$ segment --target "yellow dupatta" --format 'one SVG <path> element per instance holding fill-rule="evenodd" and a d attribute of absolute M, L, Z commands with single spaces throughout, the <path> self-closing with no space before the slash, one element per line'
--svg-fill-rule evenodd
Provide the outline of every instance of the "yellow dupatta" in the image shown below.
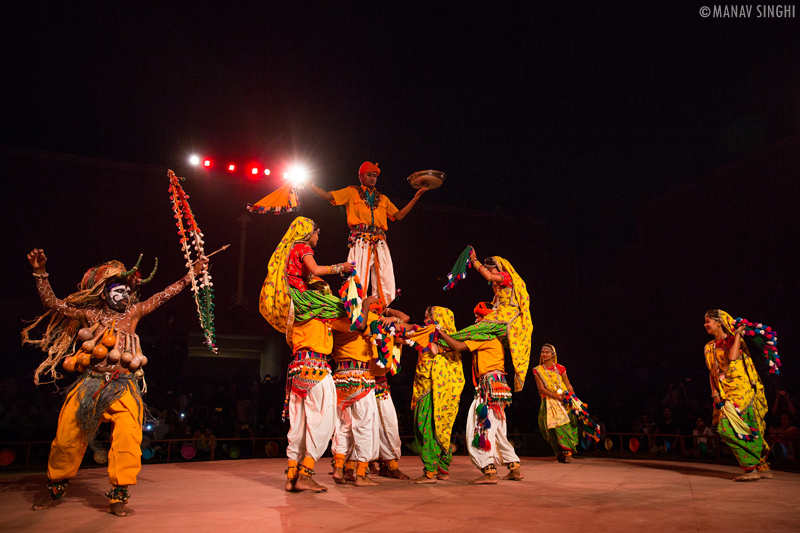
<path fill-rule="evenodd" d="M 525 283 L 510 263 L 501 257 L 495 255 L 494 259 L 500 267 L 500 270 L 508 273 L 512 280 L 512 292 L 509 304 L 494 309 L 484 319 L 485 323 L 494 321 L 507 322 L 507 337 L 515 370 L 514 391 L 519 392 L 523 388 L 529 365 L 533 326 L 530 311 L 530 300 Z"/>
<path fill-rule="evenodd" d="M 287 335 L 287 341 L 291 346 L 291 328 L 293 320 L 293 308 L 287 280 L 287 263 L 292 246 L 297 242 L 306 241 L 310 238 L 314 230 L 314 223 L 311 219 L 304 217 L 297 217 L 291 224 L 270 258 L 268 265 L 268 272 L 261 289 L 259 300 L 259 311 L 274 328 Z"/>

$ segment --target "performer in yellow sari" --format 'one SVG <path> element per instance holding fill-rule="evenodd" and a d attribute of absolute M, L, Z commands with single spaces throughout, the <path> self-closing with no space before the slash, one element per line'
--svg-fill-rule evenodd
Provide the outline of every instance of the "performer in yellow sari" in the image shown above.
<path fill-rule="evenodd" d="M 452 337 L 458 341 L 475 340 L 483 341 L 506 336 L 515 370 L 514 392 L 522 391 L 529 364 L 533 326 L 530 313 L 530 300 L 525 283 L 510 263 L 500 256 L 488 257 L 482 265 L 477 259 L 473 248 L 469 255 L 473 268 L 491 283 L 494 294 L 491 311 L 479 322 L 455 333 Z"/>
<path fill-rule="evenodd" d="M 327 360 L 333 349 L 332 333 L 330 323 L 334 319 L 346 317 L 347 313 L 341 300 L 332 294 L 328 285 L 315 276 L 352 271 L 353 267 L 348 262 L 332 266 L 319 266 L 314 259 L 312 247 L 316 246 L 319 238 L 319 228 L 308 218 L 298 217 L 292 223 L 269 261 L 267 277 L 263 285 L 259 301 L 259 310 L 271 325 L 286 335 L 287 341 L 294 351 L 288 371 L 284 417 L 289 416 L 291 426 L 288 436 L 287 454 L 289 461 L 286 486 L 287 491 L 309 490 L 319 492 L 327 490 L 312 479 L 315 464 L 326 450 L 328 442 L 333 434 L 336 420 L 337 392 Z"/>
<path fill-rule="evenodd" d="M 565 390 L 575 394 L 567 375 L 565 367 L 559 364 L 554 346 L 546 343 L 542 348 L 539 363 L 533 370 L 539 392 L 542 399 L 538 419 L 541 435 L 549 442 L 555 453 L 559 462 L 567 463 L 572 461 L 572 454 L 576 452 L 576 448 L 578 441 L 578 430 L 576 417 L 567 411 L 563 404 Z"/>
<path fill-rule="evenodd" d="M 742 340 L 743 324 L 736 328 L 733 318 L 723 310 L 713 308 L 704 315 L 704 327 L 715 339 L 705 345 L 705 360 L 710 373 L 710 385 L 715 406 L 713 420 L 722 441 L 730 447 L 745 472 L 733 481 L 748 481 L 774 477 L 766 461 L 769 449 L 763 438 L 765 427 L 764 417 L 768 408 L 762 383 L 756 371 L 746 345 Z"/>
<path fill-rule="evenodd" d="M 410 483 L 434 483 L 439 479 L 448 479 L 452 453 L 449 448 L 453 424 L 457 415 L 460 396 L 465 383 L 460 353 L 452 350 L 442 351 L 436 348 L 420 351 L 414 381 L 411 409 L 415 409 L 415 435 L 424 469 L 424 475 Z M 425 321 L 426 325 L 437 325 L 444 331 L 451 334 L 455 332 L 454 317 L 452 311 L 446 308 L 433 306 L 426 310 Z"/>

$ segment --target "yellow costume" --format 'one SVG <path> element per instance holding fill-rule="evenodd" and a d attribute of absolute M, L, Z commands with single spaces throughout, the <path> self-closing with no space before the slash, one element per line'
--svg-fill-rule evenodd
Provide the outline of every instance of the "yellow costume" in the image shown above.
<path fill-rule="evenodd" d="M 411 408 L 415 410 L 415 435 L 426 474 L 430 476 L 435 472 L 447 473 L 452 459 L 450 448 L 452 427 L 457 415 L 460 396 L 465 382 L 460 353 L 449 350 L 435 353 L 439 348 L 430 349 L 433 344 L 428 341 L 434 324 L 408 335 L 411 340 L 429 348 L 420 351 L 415 374 Z M 454 315 L 449 309 L 441 307 L 430 307 L 431 321 L 438 325 L 444 332 L 451 334 L 455 332 Z"/>

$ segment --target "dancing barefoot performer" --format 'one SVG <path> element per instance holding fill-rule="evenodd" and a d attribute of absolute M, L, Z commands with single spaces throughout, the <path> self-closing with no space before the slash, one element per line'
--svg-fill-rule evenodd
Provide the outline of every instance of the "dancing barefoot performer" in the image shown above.
<path fill-rule="evenodd" d="M 261 313 L 273 327 L 284 333 L 293 353 L 287 376 L 287 393 L 283 416 L 291 419 L 287 450 L 288 462 L 286 491 L 327 491 L 312 479 L 315 464 L 325 451 L 335 428 L 337 397 L 336 389 L 327 360 L 333 349 L 331 321 L 348 316 L 340 299 L 332 294 L 328 285 L 316 276 L 353 271 L 353 266 L 347 262 L 325 267 L 316 264 L 313 249 L 319 240 L 319 228 L 308 218 L 298 217 L 292 223 L 271 257 L 268 266 L 268 273 L 260 293 L 259 308 Z"/>
<path fill-rule="evenodd" d="M 371 282 L 372 294 L 378 296 L 382 305 L 389 306 L 395 297 L 396 287 L 391 255 L 386 241 L 387 219 L 402 220 L 410 211 L 428 187 L 422 187 L 402 210 L 398 210 L 390 200 L 375 188 L 380 170 L 377 165 L 367 161 L 363 163 L 359 169 L 360 186 L 350 186 L 336 191 L 326 191 L 312 183 L 307 184 L 314 194 L 336 206 L 345 205 L 347 214 L 347 222 L 350 228 L 348 261 L 354 264 L 359 275 L 366 293 Z"/>
<path fill-rule="evenodd" d="M 713 422 L 722 441 L 730 447 L 745 473 L 733 481 L 750 481 L 774 477 L 766 461 L 769 449 L 763 438 L 765 427 L 764 417 L 768 408 L 763 385 L 756 371 L 746 345 L 741 339 L 746 327 L 745 323 L 737 324 L 727 312 L 714 308 L 705 314 L 704 323 L 705 330 L 715 338 L 705 345 L 705 360 L 710 373 L 710 382 L 714 406 Z"/>
<path fill-rule="evenodd" d="M 467 427 L 467 434 L 473 438 L 468 448 L 473 464 L 482 470 L 483 475 L 470 483 L 497 483 L 495 462 L 506 463 L 510 473 L 502 479 L 516 480 L 523 479 L 519 460 L 506 438 L 504 407 L 511 402 L 511 390 L 506 381 L 503 346 L 499 339 L 506 338 L 515 369 L 514 392 L 522 391 L 529 364 L 532 329 L 529 297 L 525 283 L 508 261 L 498 256 L 486 258 L 484 265 L 477 260 L 474 249 L 469 246 L 458 260 L 464 268 L 467 254 L 474 269 L 493 285 L 494 297 L 491 310 L 480 304 L 474 310 L 479 319 L 475 324 L 457 332 L 451 336 L 440 330 L 440 335 L 451 349 L 461 351 L 468 350 L 473 352 L 473 383 L 476 388 L 475 398 L 471 407 Z M 456 280 L 465 276 L 463 272 L 455 276 Z M 450 288 L 456 284 L 453 280 L 446 288 Z M 447 277 L 453 279 L 452 273 Z"/>
<path fill-rule="evenodd" d="M 547 440 L 553 449 L 559 462 L 567 463 L 572 461 L 572 456 L 576 451 L 578 436 L 577 419 L 566 410 L 563 404 L 568 392 L 575 394 L 567 375 L 565 367 L 557 363 L 556 349 L 550 344 L 545 344 L 541 351 L 539 365 L 533 369 L 539 393 L 542 399 L 539 411 L 538 421 L 542 436 Z"/>
<path fill-rule="evenodd" d="M 99 453 L 103 453 L 93 442 L 100 422 L 111 422 L 113 427 L 108 460 L 109 483 L 113 486 L 106 494 L 110 501 L 109 511 L 122 518 L 135 512 L 126 506 L 129 499 L 128 486 L 136 484 L 141 465 L 142 421 L 144 410 L 138 379 L 144 378 L 142 368 L 147 362 L 135 331 L 139 320 L 182 291 L 191 282 L 190 274 L 144 302 L 138 303 L 138 287 L 151 280 L 155 271 L 144 281 L 138 273 L 138 264 L 128 271 L 121 262 L 113 261 L 99 265 L 86 272 L 77 291 L 62 301 L 56 297 L 48 281 L 45 269 L 47 259 L 42 249 L 34 249 L 27 256 L 33 269 L 39 295 L 48 311 L 22 332 L 23 342 L 38 346 L 49 355 L 35 372 L 34 381 L 38 386 L 41 375 L 48 373 L 53 379 L 60 377 L 56 368 L 60 363 L 65 370 L 84 372 L 68 390 L 59 417 L 57 431 L 48 459 L 47 482 L 48 493 L 34 503 L 33 510 L 45 509 L 65 494 L 70 479 L 76 475 L 88 444 Z M 49 318 L 42 340 L 32 340 L 29 335 L 33 329 Z M 208 262 L 206 258 L 193 265 L 194 275 L 199 274 Z"/>
<path fill-rule="evenodd" d="M 453 424 L 457 415 L 460 396 L 465 383 L 460 352 L 451 350 L 420 351 L 417 364 L 413 387 L 412 407 L 415 411 L 415 437 L 419 447 L 424 469 L 423 475 L 410 483 L 432 483 L 449 478 L 449 468 L 452 458 L 450 443 Z M 432 306 L 426 310 L 425 321 L 426 325 L 435 324 L 445 332 L 451 334 L 455 332 L 454 315 L 448 308 Z"/>
<path fill-rule="evenodd" d="M 334 455 L 333 464 L 334 468 L 333 479 L 338 484 L 346 484 L 345 465 L 348 455 L 352 458 L 347 468 L 356 486 L 367 486 L 379 484 L 367 476 L 369 462 L 378 456 L 380 444 L 378 427 L 380 423 L 375 395 L 375 371 L 371 369 L 373 357 L 373 345 L 370 338 L 368 324 L 380 318 L 369 310 L 370 306 L 376 302 L 375 296 L 370 296 L 362 301 L 362 326 L 351 332 L 349 320 L 339 319 L 333 325 L 333 356 L 337 366 L 333 376 L 338 396 L 336 429 L 332 441 L 331 450 Z"/>

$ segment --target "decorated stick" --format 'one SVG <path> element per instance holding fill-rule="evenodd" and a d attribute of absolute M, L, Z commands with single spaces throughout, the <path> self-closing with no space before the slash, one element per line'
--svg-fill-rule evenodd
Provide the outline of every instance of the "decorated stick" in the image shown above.
<path fill-rule="evenodd" d="M 203 235 L 194 217 L 188 202 L 189 195 L 185 193 L 179 181 L 185 179 L 176 177 L 173 171 L 169 169 L 168 174 L 170 182 L 169 190 L 171 194 L 171 201 L 181 243 L 190 277 L 192 290 L 194 294 L 200 323 L 205 335 L 205 343 L 210 351 L 217 353 L 218 349 L 215 344 L 215 334 L 213 308 L 213 285 L 208 269 L 201 273 L 199 284 L 193 270 L 192 251 L 189 244 L 190 236 L 195 251 L 199 259 L 206 257 L 203 246 Z"/>

